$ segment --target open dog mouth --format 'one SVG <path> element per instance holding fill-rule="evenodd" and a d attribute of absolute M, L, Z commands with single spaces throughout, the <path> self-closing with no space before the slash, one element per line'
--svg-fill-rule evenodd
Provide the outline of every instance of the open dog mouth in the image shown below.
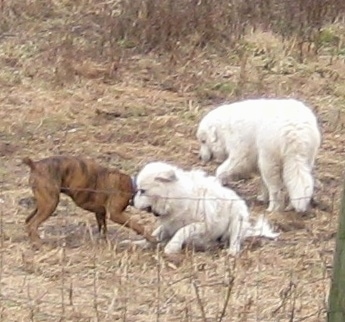
<path fill-rule="evenodd" d="M 145 207 L 147 208 L 141 209 L 149 213 L 152 213 L 152 207 L 150 206 Z"/>
<path fill-rule="evenodd" d="M 145 209 L 142 209 L 149 213 L 152 213 L 155 217 L 159 217 L 160 215 L 160 214 L 153 210 L 151 206 L 146 207 Z"/>

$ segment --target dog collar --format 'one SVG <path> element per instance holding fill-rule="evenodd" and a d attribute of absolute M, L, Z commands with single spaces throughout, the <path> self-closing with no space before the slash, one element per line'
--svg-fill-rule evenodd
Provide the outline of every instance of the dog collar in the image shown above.
<path fill-rule="evenodd" d="M 129 201 L 129 205 L 133 206 L 134 204 L 134 198 L 137 191 L 136 177 L 134 176 L 132 176 L 131 179 L 132 191 L 132 195 Z"/>
<path fill-rule="evenodd" d="M 132 194 L 135 194 L 137 190 L 136 177 L 137 176 L 132 176 L 131 178 L 132 186 L 132 190 L 135 192 Z"/>

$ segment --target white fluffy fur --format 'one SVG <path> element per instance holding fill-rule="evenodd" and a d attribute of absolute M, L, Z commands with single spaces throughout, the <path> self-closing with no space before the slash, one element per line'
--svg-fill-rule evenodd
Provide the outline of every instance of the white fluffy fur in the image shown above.
<path fill-rule="evenodd" d="M 301 102 L 293 99 L 259 99 L 255 100 L 247 100 L 221 106 L 209 112 L 200 122 L 197 133 L 197 138 L 201 144 L 200 151 L 200 157 L 206 162 L 213 158 L 223 163 L 217 168 L 216 175 L 225 185 L 230 179 L 244 178 L 254 172 L 260 172 L 262 180 L 262 191 L 258 198 L 265 201 L 269 201 L 268 211 L 280 210 L 284 209 L 284 199 L 283 188 L 286 188 L 290 198 L 289 208 L 293 208 L 298 212 L 305 212 L 310 202 L 314 188 L 314 183 L 312 171 L 316 154 L 320 145 L 321 137 L 316 118 L 312 111 Z"/>
<path fill-rule="evenodd" d="M 157 215 L 160 225 L 152 234 L 161 242 L 167 241 L 164 251 L 167 254 L 178 253 L 184 244 L 191 243 L 198 247 L 204 247 L 219 240 L 229 243 L 229 253 L 236 254 L 240 251 L 241 240 L 249 236 L 264 236 L 273 239 L 279 235 L 273 232 L 267 222 L 262 217 L 254 227 L 250 225 L 248 208 L 243 200 L 233 191 L 221 185 L 215 177 L 206 175 L 204 171 L 194 170 L 188 172 L 166 163 L 160 162 L 153 162 L 145 166 L 137 176 L 137 187 L 138 191 L 134 199 L 134 207 L 143 210 L 150 210 Z M 140 240 L 138 244 L 143 244 Z"/>

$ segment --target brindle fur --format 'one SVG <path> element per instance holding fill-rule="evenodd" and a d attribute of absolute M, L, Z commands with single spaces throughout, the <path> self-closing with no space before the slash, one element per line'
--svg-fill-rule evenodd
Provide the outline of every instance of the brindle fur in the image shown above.
<path fill-rule="evenodd" d="M 60 193 L 66 194 L 81 208 L 95 213 L 99 232 L 107 233 L 106 216 L 108 213 L 110 219 L 114 222 L 132 229 L 150 241 L 154 241 L 152 236 L 148 233 L 146 233 L 144 227 L 124 212 L 134 194 L 131 177 L 123 173 L 116 169 L 110 169 L 102 166 L 90 160 L 75 157 L 63 156 L 54 156 L 37 161 L 33 161 L 29 158 L 24 158 L 22 162 L 31 168 L 29 183 L 32 189 L 36 202 L 36 206 L 32 213 L 25 219 L 26 227 L 29 237 L 35 246 L 41 246 L 42 241 L 38 233 L 38 228 L 55 210 L 58 204 Z"/>

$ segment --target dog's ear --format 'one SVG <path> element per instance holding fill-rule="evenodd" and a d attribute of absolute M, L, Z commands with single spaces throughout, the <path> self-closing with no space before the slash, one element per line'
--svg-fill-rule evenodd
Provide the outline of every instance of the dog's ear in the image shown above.
<path fill-rule="evenodd" d="M 210 141 L 213 143 L 217 141 L 217 130 L 216 126 L 211 126 L 209 129 L 209 133 Z"/>
<path fill-rule="evenodd" d="M 177 180 L 176 174 L 174 170 L 172 169 L 170 169 L 170 170 L 159 173 L 155 178 L 155 181 L 162 182 L 172 182 Z"/>

